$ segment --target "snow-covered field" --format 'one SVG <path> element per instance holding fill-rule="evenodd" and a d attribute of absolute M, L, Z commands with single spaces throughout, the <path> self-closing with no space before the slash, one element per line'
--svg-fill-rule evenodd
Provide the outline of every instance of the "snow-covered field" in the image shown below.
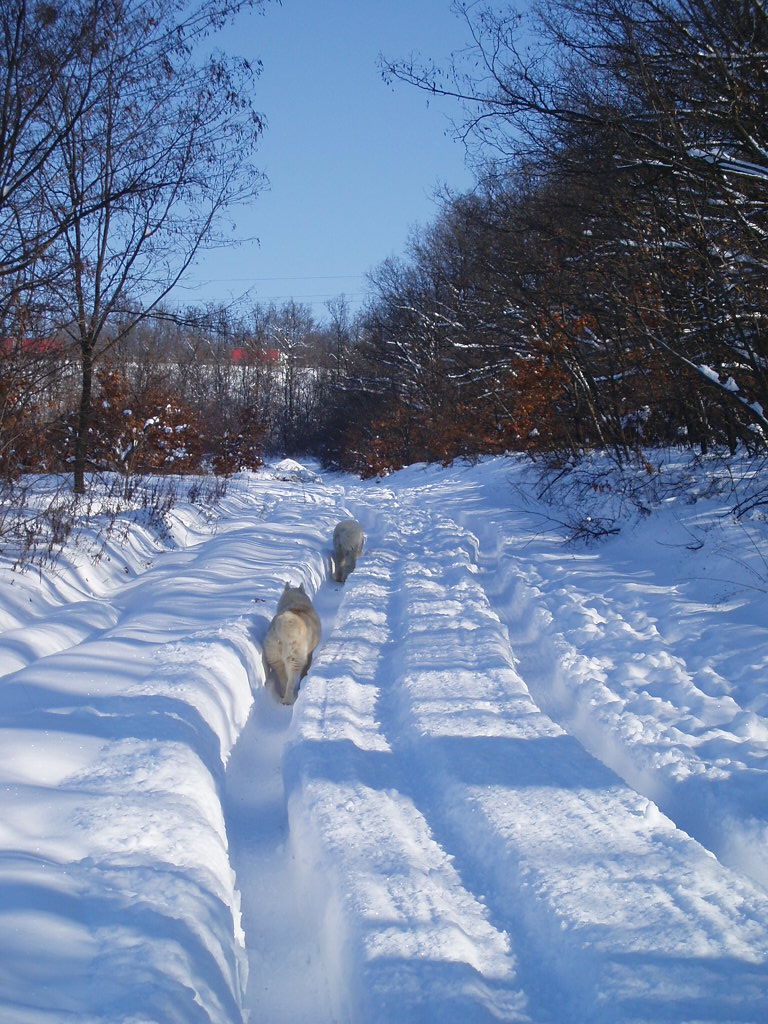
<path fill-rule="evenodd" d="M 0 571 L 0 1023 L 127 1022 L 294 1024 L 520 1021 L 570 1023 L 768 1021 L 768 522 L 756 515 L 738 522 L 725 513 L 730 498 L 704 482 L 595 546 L 571 541 L 554 520 L 574 511 L 525 502 L 515 488 L 522 466 L 496 458 L 473 466 L 413 467 L 378 482 L 285 465 L 234 478 L 216 511 L 177 504 L 164 539 L 136 525 L 94 565 L 76 550 L 53 571 Z M 293 708 L 282 707 L 265 681 L 260 646 L 285 581 L 305 583 L 323 622 L 323 639 Z M 343 588 L 329 579 L 333 524 L 349 515 L 367 531 L 364 554 Z"/>

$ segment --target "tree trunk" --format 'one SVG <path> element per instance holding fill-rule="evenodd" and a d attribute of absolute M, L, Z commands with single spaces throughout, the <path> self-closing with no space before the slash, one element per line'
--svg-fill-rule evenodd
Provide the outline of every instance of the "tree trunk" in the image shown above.
<path fill-rule="evenodd" d="M 83 343 L 81 352 L 82 374 L 82 388 L 75 443 L 74 470 L 74 494 L 86 494 L 85 477 L 85 472 L 88 450 L 88 444 L 91 421 L 91 404 L 93 365 L 93 354 L 90 344 Z"/>

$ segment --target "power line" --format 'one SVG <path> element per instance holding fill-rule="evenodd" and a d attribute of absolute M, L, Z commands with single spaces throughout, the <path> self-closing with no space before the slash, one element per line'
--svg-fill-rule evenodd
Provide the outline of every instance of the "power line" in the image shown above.
<path fill-rule="evenodd" d="M 366 275 L 360 274 L 350 274 L 348 275 L 326 275 L 291 277 L 287 276 L 271 277 L 232 277 L 185 279 L 184 285 L 233 282 L 244 283 L 249 282 L 253 283 L 264 282 L 291 281 L 313 281 L 336 280 L 364 280 Z"/>
<path fill-rule="evenodd" d="M 346 275 L 326 275 L 295 277 L 273 277 L 251 278 L 244 278 L 239 280 L 268 281 L 301 281 L 324 280 L 360 280 L 364 279 L 366 275 L 360 274 L 350 274 Z"/>
<path fill-rule="evenodd" d="M 298 294 L 294 293 L 281 295 L 264 295 L 257 292 L 252 298 L 259 302 L 276 302 L 293 300 L 297 301 L 314 302 L 326 301 L 339 298 L 339 293 L 316 293 Z M 368 292 L 343 292 L 343 297 L 351 301 L 358 301 L 367 297 Z M 166 301 L 180 306 L 189 305 L 189 300 L 169 297 Z M 200 301 L 213 301 L 211 300 L 201 299 Z"/>

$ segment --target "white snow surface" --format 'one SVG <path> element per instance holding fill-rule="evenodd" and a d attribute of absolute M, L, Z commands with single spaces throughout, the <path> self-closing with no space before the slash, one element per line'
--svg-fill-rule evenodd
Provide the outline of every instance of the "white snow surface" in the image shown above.
<path fill-rule="evenodd" d="M 0 569 L 0 1023 L 195 1022 L 282 1024 L 466 1022 L 766 1022 L 768 1011 L 768 524 L 759 516 L 736 522 L 716 487 L 669 499 L 596 546 L 569 540 L 554 511 L 516 493 L 522 463 L 500 458 L 446 468 L 418 466 L 369 482 L 291 461 L 235 477 L 215 510 L 179 503 L 168 514 L 166 535 L 135 525 L 115 534 L 95 564 L 77 545 L 50 571 Z M 282 707 L 263 669 L 261 645 L 285 582 L 305 584 L 322 619 L 323 638 L 293 707 Z M 363 555 L 344 586 L 331 582 L 332 532 L 337 520 L 357 517 L 367 534 Z"/>

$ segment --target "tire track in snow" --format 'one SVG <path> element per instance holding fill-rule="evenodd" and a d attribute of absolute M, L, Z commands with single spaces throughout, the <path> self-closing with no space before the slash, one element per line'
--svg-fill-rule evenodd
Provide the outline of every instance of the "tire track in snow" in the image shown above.
<path fill-rule="evenodd" d="M 251 715 L 235 747 L 227 769 L 224 802 L 231 863 L 236 875 L 249 968 L 245 1002 L 251 1020 L 275 1023 L 305 1020 L 326 1024 L 336 1019 L 331 1009 L 323 948 L 319 945 L 317 924 L 304 898 L 292 853 L 282 772 L 282 758 L 291 723 L 290 710 L 281 705 L 266 686 L 258 690 Z"/>
<path fill-rule="evenodd" d="M 263 656 L 258 675 L 253 682 L 254 700 L 248 720 L 233 749 L 225 775 L 223 801 L 231 861 L 237 881 L 248 962 L 248 982 L 245 993 L 246 1019 L 279 1024 L 311 1019 L 315 1024 L 333 1024 L 338 1018 L 327 963 L 328 956 L 319 939 L 320 930 L 313 904 L 304 889 L 290 830 L 284 774 L 284 753 L 292 730 L 296 704 L 289 709 L 280 702 L 271 681 L 266 686 Z M 331 491 L 331 498 L 290 487 L 276 488 L 266 508 L 264 524 L 253 539 L 256 562 L 262 571 L 258 584 L 265 610 L 254 630 L 254 640 L 261 646 L 284 583 L 303 583 L 321 617 L 322 637 L 314 658 L 318 659 L 333 629 L 341 596 L 329 582 L 330 552 L 317 546 L 316 530 L 322 519 L 315 511 L 307 528 L 306 504 L 327 506 L 326 531 L 330 539 L 333 524 L 340 515 L 333 507 L 339 496 Z M 308 676 L 301 683 L 297 699 L 303 702 Z M 265 577 L 262 569 L 272 566 L 274 575 Z"/>
<path fill-rule="evenodd" d="M 767 901 L 761 892 L 721 866 L 560 729 L 536 708 L 516 671 L 507 636 L 478 579 L 477 539 L 443 516 L 418 527 L 422 512 L 400 516 L 400 527 L 410 534 L 401 579 L 400 618 L 404 649 L 396 695 L 382 715 L 394 752 L 408 768 L 408 774 L 425 780 L 416 801 L 432 831 L 454 858 L 464 883 L 484 894 L 493 923 L 509 929 L 516 949 L 525 950 L 519 976 L 538 1020 L 625 1021 L 645 1019 L 647 991 L 674 1021 L 688 1017 L 753 1021 L 765 1012 L 767 934 L 753 922 L 752 910 Z M 430 788 L 430 775 L 441 782 Z M 730 994 L 739 991 L 738 1006 Z"/>
<path fill-rule="evenodd" d="M 544 560 L 538 567 L 524 554 L 529 538 L 519 541 L 502 518 L 477 524 L 480 576 L 492 607 L 506 627 L 520 668 L 538 704 L 595 756 L 727 865 L 768 889 L 768 862 L 764 856 L 768 833 L 768 814 L 764 803 L 755 803 L 755 777 L 765 780 L 768 751 L 768 722 L 741 708 L 726 692 L 728 684 L 713 671 L 696 673 L 687 663 L 683 652 L 665 640 L 643 606 L 642 591 L 653 591 L 656 604 L 660 598 L 649 581 L 641 585 L 614 576 L 610 566 L 586 567 L 598 556 L 569 556 L 573 565 L 565 587 L 561 567 Z M 729 750 L 728 733 L 734 731 L 734 741 Z M 703 690 L 703 678 L 714 692 Z"/>
<path fill-rule="evenodd" d="M 288 752 L 291 837 L 297 862 L 304 864 L 306 898 L 315 901 L 325 949 L 335 951 L 336 962 L 327 966 L 335 988 L 338 1019 L 352 1022 L 433 1021 L 447 1014 L 465 1021 L 528 1020 L 507 936 L 493 925 L 481 900 L 465 887 L 450 858 L 436 840 L 416 801 L 421 787 L 392 747 L 379 722 L 383 692 L 392 685 L 398 651 L 389 620 L 399 599 L 396 586 L 401 540 L 395 520 L 386 518 L 382 529 L 381 504 L 388 499 L 382 490 L 373 515 L 363 505 L 355 510 L 367 531 L 364 555 L 346 585 L 336 628 L 316 660 L 305 693 L 296 708 L 294 741 Z"/>

